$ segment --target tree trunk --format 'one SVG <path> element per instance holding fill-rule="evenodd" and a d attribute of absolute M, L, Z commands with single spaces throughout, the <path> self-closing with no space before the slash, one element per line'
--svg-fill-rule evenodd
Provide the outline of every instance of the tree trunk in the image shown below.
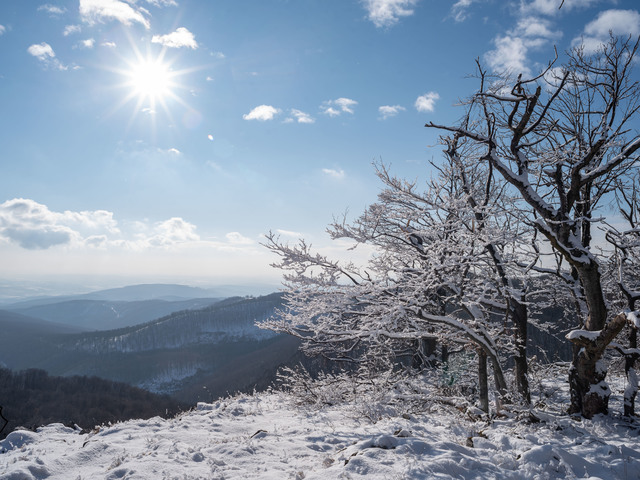
<path fill-rule="evenodd" d="M 515 338 L 516 354 L 514 359 L 515 363 L 515 376 L 518 393 L 520 394 L 527 404 L 531 404 L 531 400 L 528 379 L 527 344 L 527 328 L 528 324 L 527 309 L 526 305 L 520 303 L 512 299 L 511 310 L 515 327 Z"/>
<path fill-rule="evenodd" d="M 589 315 L 585 324 L 585 329 L 591 331 L 602 330 L 606 323 L 608 311 L 603 292 L 600 272 L 597 264 L 593 262 L 586 266 L 574 264 L 584 293 Z"/>
<path fill-rule="evenodd" d="M 638 390 L 638 382 L 637 373 L 635 369 L 635 364 L 639 356 L 637 353 L 625 354 L 625 372 L 628 384 L 624 392 L 624 417 L 631 417 L 635 415 L 635 401 Z M 629 339 L 629 349 L 637 349 L 637 329 L 632 327 Z"/>
<path fill-rule="evenodd" d="M 482 349 L 478 349 L 478 372 L 479 394 L 479 401 L 480 405 L 479 408 L 488 414 L 489 412 L 488 380 L 487 367 L 487 355 Z"/>
<path fill-rule="evenodd" d="M 597 414 L 607 414 L 610 389 L 604 380 L 607 372 L 606 367 L 600 359 L 602 353 L 591 352 L 586 348 L 575 345 L 573 349 L 573 361 L 569 371 L 569 381 L 571 397 L 571 405 L 569 409 L 570 414 L 580 413 L 586 418 L 591 418 Z"/>

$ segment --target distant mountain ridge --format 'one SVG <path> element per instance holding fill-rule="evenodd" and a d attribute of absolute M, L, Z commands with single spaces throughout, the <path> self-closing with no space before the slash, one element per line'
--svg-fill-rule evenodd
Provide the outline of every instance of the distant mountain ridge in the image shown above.
<path fill-rule="evenodd" d="M 0 297 L 0 308 L 24 308 L 39 305 L 75 300 L 137 301 L 150 300 L 154 299 L 158 300 L 175 301 L 198 298 L 225 298 L 237 296 L 256 296 L 265 295 L 278 290 L 278 285 L 255 284 L 237 285 L 226 284 L 218 285 L 205 288 L 179 284 L 151 283 L 153 284 L 137 284 L 114 288 L 96 290 L 88 293 L 57 295 L 25 295 L 21 296 L 13 295 L 12 299 L 5 297 Z"/>
<path fill-rule="evenodd" d="M 252 286 L 221 286 L 210 289 L 176 284 L 140 284 L 91 292 L 86 294 L 28 298 L 17 302 L 0 304 L 0 308 L 31 317 L 71 326 L 87 331 L 116 329 L 140 324 L 169 315 L 174 312 L 204 308 L 226 298 L 246 295 L 246 291 L 251 290 Z"/>
<path fill-rule="evenodd" d="M 51 322 L 68 325 L 87 331 L 116 329 L 144 323 L 170 314 L 179 311 L 203 308 L 222 300 L 221 298 L 196 298 L 178 301 L 156 300 L 126 301 L 92 300 L 69 300 L 40 305 L 24 306 L 23 304 L 6 307 L 6 310 Z"/>

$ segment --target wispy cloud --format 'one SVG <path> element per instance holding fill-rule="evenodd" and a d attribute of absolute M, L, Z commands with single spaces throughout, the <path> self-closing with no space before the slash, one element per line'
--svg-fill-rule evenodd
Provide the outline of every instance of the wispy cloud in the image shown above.
<path fill-rule="evenodd" d="M 229 243 L 236 245 L 249 245 L 255 242 L 249 238 L 244 236 L 238 232 L 228 232 L 225 236 Z"/>
<path fill-rule="evenodd" d="M 6 30 L 6 27 L 0 24 L 0 35 L 4 34 Z"/>
<path fill-rule="evenodd" d="M 178 48 L 185 47 L 193 49 L 197 49 L 198 45 L 192 32 L 190 32 L 186 27 L 178 27 L 175 31 L 165 35 L 154 35 L 152 38 L 152 43 L 157 43 L 172 48 Z"/>
<path fill-rule="evenodd" d="M 436 92 L 432 91 L 420 96 L 416 100 L 414 106 L 420 112 L 433 112 L 435 108 L 435 102 L 440 99 L 440 95 Z"/>
<path fill-rule="evenodd" d="M 100 44 L 102 45 L 100 46 L 110 48 L 114 48 L 116 47 L 116 43 L 114 42 L 107 41 Z"/>
<path fill-rule="evenodd" d="M 321 107 L 322 112 L 330 116 L 338 116 L 344 113 L 354 114 L 353 107 L 359 103 L 352 99 L 342 97 L 334 100 L 325 101 Z"/>
<path fill-rule="evenodd" d="M 56 16 L 61 15 L 66 12 L 66 8 L 50 4 L 43 4 L 45 5 L 41 5 L 36 9 L 39 11 L 44 11 L 50 14 L 51 15 Z"/>
<path fill-rule="evenodd" d="M 243 119 L 248 120 L 252 120 L 265 121 L 272 120 L 276 115 L 280 113 L 280 109 L 274 107 L 270 105 L 261 105 L 254 108 L 247 114 L 243 114 Z"/>
<path fill-rule="evenodd" d="M 68 68 L 62 64 L 56 57 L 55 53 L 52 47 L 48 43 L 44 42 L 40 44 L 34 44 L 28 47 L 27 52 L 38 59 L 45 67 L 50 67 L 55 68 L 61 70 L 65 70 Z"/>
<path fill-rule="evenodd" d="M 66 25 L 63 31 L 63 36 L 68 36 L 72 34 L 80 33 L 82 28 L 78 25 Z"/>
<path fill-rule="evenodd" d="M 587 53 L 593 52 L 600 48 L 609 38 L 609 32 L 617 36 L 627 36 L 638 37 L 640 34 L 640 12 L 633 10 L 626 10 L 610 9 L 599 13 L 595 19 L 587 24 L 584 29 L 583 35 L 574 39 L 571 45 L 576 46 L 581 45 Z"/>
<path fill-rule="evenodd" d="M 470 6 L 479 0 L 458 0 L 451 8 L 451 17 L 457 22 L 462 22 L 467 19 L 468 14 L 468 10 Z"/>
<path fill-rule="evenodd" d="M 139 7 L 136 8 L 128 3 L 118 0 L 80 0 L 79 9 L 80 15 L 83 21 L 89 24 L 115 20 L 120 22 L 125 25 L 130 25 L 135 22 L 142 25 L 147 29 L 151 28 L 148 20 L 144 15 L 147 11 Z"/>
<path fill-rule="evenodd" d="M 343 169 L 335 169 L 323 168 L 322 171 L 323 174 L 337 180 L 341 180 L 345 178 L 346 175 Z"/>
<path fill-rule="evenodd" d="M 386 105 L 378 107 L 378 109 L 382 119 L 387 119 L 387 118 L 396 116 L 400 112 L 406 110 L 404 106 L 396 105 L 392 106 Z"/>
<path fill-rule="evenodd" d="M 293 118 L 286 119 L 293 121 L 294 118 L 298 123 L 308 124 L 311 124 L 315 122 L 315 119 L 310 116 L 309 114 L 297 109 L 292 109 L 291 108 L 290 113 Z"/>
<path fill-rule="evenodd" d="M 146 2 L 153 5 L 158 7 L 169 6 L 176 6 L 178 5 L 176 1 L 174 0 L 146 0 Z"/>
<path fill-rule="evenodd" d="M 389 27 L 397 23 L 401 17 L 412 16 L 414 12 L 413 8 L 418 2 L 418 0 L 361 0 L 368 14 L 368 19 L 373 22 L 376 27 Z"/>
<path fill-rule="evenodd" d="M 304 235 L 302 233 L 295 231 L 285 230 L 281 229 L 277 229 L 276 232 L 281 235 L 283 236 L 296 238 L 300 238 Z"/>
<path fill-rule="evenodd" d="M 571 11 L 571 10 L 581 8 L 588 8 L 602 1 L 603 0 L 565 0 L 561 3 L 560 0 L 534 0 L 529 2 L 523 0 L 520 4 L 520 10 L 522 14 L 541 14 L 549 16 L 554 16 Z M 562 9 L 559 8 L 562 3 Z"/>

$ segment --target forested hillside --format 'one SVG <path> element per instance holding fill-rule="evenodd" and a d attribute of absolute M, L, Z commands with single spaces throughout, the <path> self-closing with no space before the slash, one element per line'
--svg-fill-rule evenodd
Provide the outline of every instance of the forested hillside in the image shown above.
<path fill-rule="evenodd" d="M 7 312 L 0 320 L 4 319 L 4 334 L 0 340 L 0 363 L 15 371 L 35 368 L 45 370 L 51 375 L 72 376 L 95 376 L 144 388 L 154 392 L 171 394 L 182 400 L 193 403 L 238 391 L 247 391 L 268 386 L 280 365 L 299 360 L 298 341 L 257 327 L 255 323 L 271 316 L 283 302 L 279 293 L 257 298 L 230 298 L 203 309 L 181 311 L 144 324 L 123 329 L 86 333 L 72 333 L 69 328 Z"/>
<path fill-rule="evenodd" d="M 181 403 L 167 396 L 159 396 L 139 388 L 94 377 L 52 377 L 42 370 L 32 369 L 16 373 L 0 367 L 0 405 L 4 416 L 8 421 L 0 439 L 20 425 L 29 429 L 54 422 L 72 426 L 77 425 L 84 429 L 91 429 L 95 426 L 135 418 L 148 418 L 156 416 L 168 418 L 189 408 L 189 404 Z M 1 428 L 4 422 L 0 422 Z"/>

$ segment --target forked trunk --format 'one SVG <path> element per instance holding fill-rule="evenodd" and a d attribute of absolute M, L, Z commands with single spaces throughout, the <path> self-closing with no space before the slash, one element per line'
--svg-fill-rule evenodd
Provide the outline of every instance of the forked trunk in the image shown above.
<path fill-rule="evenodd" d="M 602 357 L 606 348 L 625 325 L 627 321 L 626 315 L 621 313 L 605 325 L 596 337 L 591 330 L 579 330 L 571 332 L 567 337 L 574 343 L 573 352 L 573 361 L 569 371 L 569 379 L 571 399 L 569 414 L 581 414 L 586 418 L 592 418 L 595 414 L 608 414 L 608 405 L 610 390 L 605 381 L 607 370 Z"/>

